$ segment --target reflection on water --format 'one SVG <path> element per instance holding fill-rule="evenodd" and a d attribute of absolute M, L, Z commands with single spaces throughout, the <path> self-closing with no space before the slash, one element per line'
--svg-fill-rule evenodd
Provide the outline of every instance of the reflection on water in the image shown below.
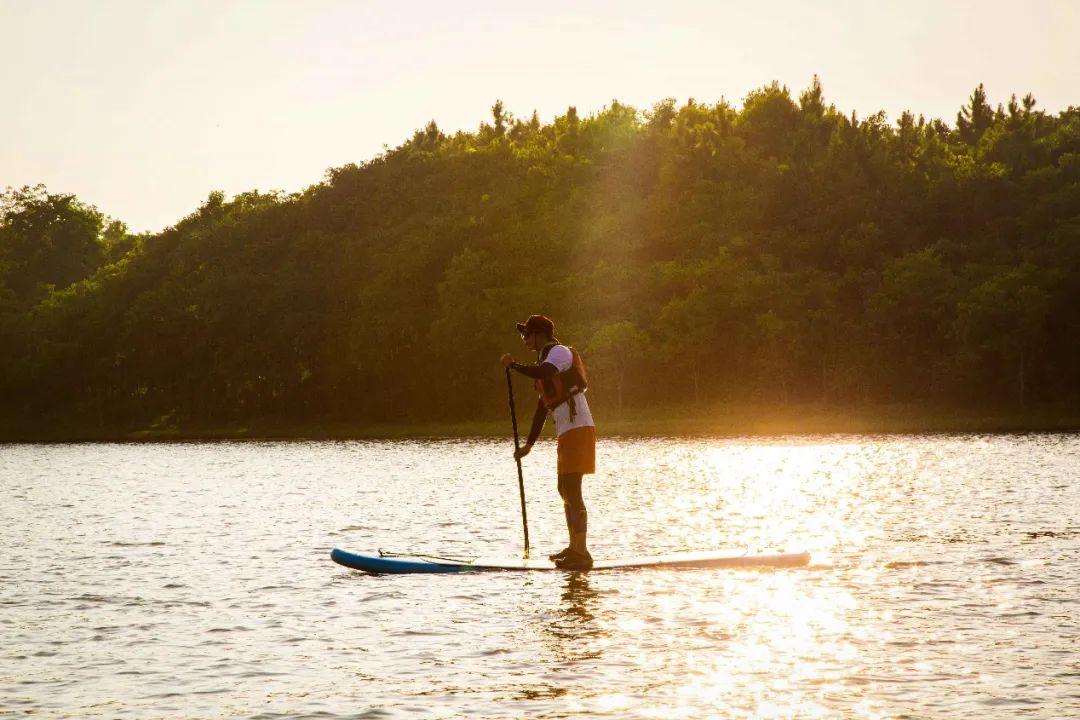
<path fill-rule="evenodd" d="M 591 587 L 588 573 L 572 572 L 565 576 L 565 584 L 558 611 L 544 627 L 551 639 L 549 645 L 554 660 L 565 663 L 595 660 L 600 657 L 599 645 L 594 641 L 604 633 L 602 627 L 597 623 L 595 614 L 600 604 L 599 594 Z"/>
<path fill-rule="evenodd" d="M 537 624 L 543 652 L 536 660 L 549 669 L 554 681 L 537 687 L 525 687 L 516 695 L 518 699 L 558 698 L 567 694 L 572 686 L 563 679 L 603 661 L 601 640 L 605 634 L 595 615 L 601 603 L 599 594 L 592 588 L 588 574 L 573 572 L 565 575 L 559 574 L 562 591 L 557 602 L 550 608 L 543 609 Z"/>
<path fill-rule="evenodd" d="M 518 555 L 521 531 L 515 471 L 503 444 L 487 441 L 38 446 L 0 448 L 0 605 L 0 712 L 53 717 L 573 717 L 583 715 L 652 718 L 749 717 L 1074 717 L 1080 715 L 1077 597 L 1080 593 L 1080 440 L 1073 436 L 940 437 L 608 440 L 599 445 L 600 472 L 584 483 L 596 558 L 728 547 L 755 552 L 811 550 L 812 568 L 774 571 L 649 570 L 581 573 L 504 573 L 455 576 L 369 576 L 344 570 L 326 559 L 332 545 L 368 552 L 378 547 L 461 556 Z M 542 442 L 526 460 L 531 535 L 539 553 L 558 547 L 566 532 L 553 479 L 554 445 Z"/>
<path fill-rule="evenodd" d="M 563 623 L 552 623 L 553 632 L 558 636 L 560 627 L 566 630 L 568 638 L 587 637 L 595 636 L 597 630 L 593 611 L 598 603 L 598 593 L 591 587 L 588 574 L 579 572 L 566 573 L 565 589 L 562 596 Z"/>

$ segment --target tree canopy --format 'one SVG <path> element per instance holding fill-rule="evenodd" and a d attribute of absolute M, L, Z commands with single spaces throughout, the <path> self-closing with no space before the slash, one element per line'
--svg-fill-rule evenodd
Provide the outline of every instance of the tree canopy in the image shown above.
<path fill-rule="evenodd" d="M 490 417 L 505 411 L 497 355 L 508 350 L 523 355 L 513 324 L 537 311 L 556 319 L 558 336 L 597 360 L 589 375 L 593 401 L 610 408 L 713 401 L 893 402 L 961 406 L 1080 401 L 1080 107 L 1050 115 L 1029 95 L 992 107 L 981 84 L 957 113 L 955 127 L 906 112 L 892 124 L 880 113 L 861 119 L 827 104 L 818 78 L 796 98 L 775 82 L 749 94 L 741 106 L 665 100 L 643 111 L 617 102 L 585 118 L 572 107 L 548 124 L 516 117 L 499 101 L 476 132 L 444 133 L 433 121 L 375 159 L 328 170 L 323 181 L 298 193 L 211 194 L 197 210 L 160 233 L 137 235 L 70 195 L 53 195 L 41 186 L 7 191 L 0 199 L 0 418 L 14 427 L 43 427 L 59 418 L 90 426 L 138 426 L 169 420 L 207 424 L 273 417 L 295 420 L 404 421 Z"/>

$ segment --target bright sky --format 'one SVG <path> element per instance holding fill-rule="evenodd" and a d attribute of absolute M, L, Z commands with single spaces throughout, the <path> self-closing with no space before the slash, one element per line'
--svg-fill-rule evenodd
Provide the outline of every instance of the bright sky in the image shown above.
<path fill-rule="evenodd" d="M 51 192 L 71 192 L 138 231 L 162 229 L 192 211 L 216 188 L 231 194 L 253 189 L 297 191 L 321 180 L 326 169 L 371 158 L 434 119 L 444 131 L 478 128 L 498 98 L 518 117 L 537 110 L 545 123 L 572 105 L 586 115 L 616 100 L 644 109 L 667 97 L 739 103 L 748 92 L 776 79 L 797 93 L 819 74 L 829 103 L 864 116 L 884 109 L 892 121 L 905 109 L 954 123 L 956 112 L 979 82 L 984 82 L 993 105 L 1032 91 L 1039 107 L 1056 113 L 1080 101 L 1080 0 L 946 0 L 750 0 L 567 2 L 366 2 L 359 0 L 84 0 L 0 0 L 0 187 L 45 183 Z"/>

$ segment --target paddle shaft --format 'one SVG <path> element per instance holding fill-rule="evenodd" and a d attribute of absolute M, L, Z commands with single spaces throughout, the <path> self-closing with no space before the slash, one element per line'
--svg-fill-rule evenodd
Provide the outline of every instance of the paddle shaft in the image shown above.
<path fill-rule="evenodd" d="M 520 448 L 519 436 L 511 377 L 511 371 L 508 366 L 505 370 L 508 393 L 508 399 L 513 431 L 515 451 L 515 457 L 517 468 L 524 536 L 524 557 L 528 558 L 530 549 L 523 475 L 521 459 L 516 455 Z"/>

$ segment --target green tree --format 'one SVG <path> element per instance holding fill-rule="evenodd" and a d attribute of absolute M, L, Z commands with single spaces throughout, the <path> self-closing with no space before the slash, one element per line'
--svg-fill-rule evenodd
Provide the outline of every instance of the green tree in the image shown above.
<path fill-rule="evenodd" d="M 891 260 L 882 275 L 880 289 L 869 299 L 868 316 L 880 345 L 891 387 L 883 388 L 886 394 L 901 400 L 923 397 L 928 399 L 936 397 L 940 390 L 939 382 L 951 360 L 949 330 L 953 320 L 957 289 L 957 279 L 935 248 L 927 248 Z"/>
<path fill-rule="evenodd" d="M 648 335 L 633 322 L 624 320 L 601 325 L 592 335 L 587 346 L 592 376 L 614 381 L 618 413 L 622 413 L 624 406 L 624 392 L 626 376 L 629 369 L 645 355 L 649 341 Z"/>
<path fill-rule="evenodd" d="M 1013 388 L 1015 400 L 1021 407 L 1026 406 L 1030 393 L 1030 382 L 1034 358 L 1041 348 L 1044 327 L 1050 304 L 1050 294 L 1044 286 L 1046 279 L 1033 265 L 1025 264 L 996 274 L 972 289 L 959 304 L 956 322 L 956 330 L 965 347 L 975 358 L 990 362 L 999 376 L 1012 377 L 1013 381 L 1003 383 Z"/>
<path fill-rule="evenodd" d="M 51 286 L 60 289 L 88 276 L 103 262 L 104 255 L 100 240 L 105 217 L 95 208 L 80 202 L 73 195 L 49 194 L 43 185 L 7 191 L 0 196 L 0 257 L 6 273 L 6 283 L 21 303 L 31 303 L 43 297 L 46 289 Z"/>
<path fill-rule="evenodd" d="M 969 98 L 967 105 L 963 106 L 957 115 L 956 122 L 959 139 L 965 144 L 973 146 L 991 126 L 994 120 L 994 111 L 988 103 L 984 87 L 981 82 Z"/>
<path fill-rule="evenodd" d="M 714 301 L 704 289 L 696 289 L 687 295 L 673 299 L 662 308 L 656 322 L 656 329 L 662 339 L 663 349 L 671 365 L 687 374 L 690 379 L 694 404 L 700 404 L 702 376 L 708 357 L 715 351 L 718 332 L 717 316 L 713 309 Z"/>

